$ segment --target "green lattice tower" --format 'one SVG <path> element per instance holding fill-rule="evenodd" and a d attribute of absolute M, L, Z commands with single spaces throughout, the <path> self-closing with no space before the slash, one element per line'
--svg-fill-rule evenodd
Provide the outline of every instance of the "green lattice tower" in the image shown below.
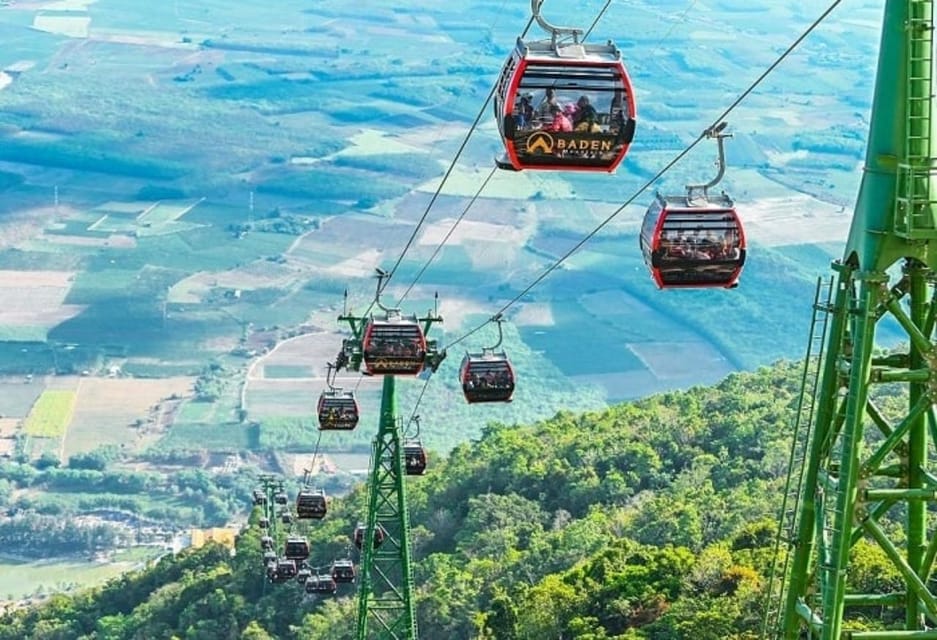
<path fill-rule="evenodd" d="M 410 527 L 402 449 L 402 438 L 396 403 L 396 377 L 386 374 L 383 378 L 382 397 L 378 432 L 373 442 L 368 488 L 368 511 L 360 556 L 357 627 L 356 640 L 418 640 L 418 635 L 414 605 L 414 591 L 410 543 Z M 348 322 L 354 337 L 344 342 L 343 352 L 347 358 L 346 368 L 359 371 L 362 363 L 362 341 L 367 319 L 343 314 L 338 320 Z M 435 342 L 427 341 L 426 365 L 435 371 L 446 354 L 437 354 Z M 424 335 L 428 335 L 431 325 L 442 320 L 435 313 L 419 319 Z M 379 528 L 384 532 L 384 541 L 376 548 L 370 544 Z"/>
<path fill-rule="evenodd" d="M 937 251 L 930 251 L 931 243 L 937 248 L 932 119 L 933 0 L 886 0 L 866 160 L 844 257 L 833 265 L 835 284 L 830 302 L 828 338 L 820 361 L 821 371 L 797 512 L 788 535 L 793 554 L 790 575 L 783 576 L 779 625 L 766 625 L 767 637 L 791 640 L 802 638 L 873 640 L 937 638 L 937 596 L 932 574 L 937 548 L 934 502 L 937 498 L 937 475 L 933 470 L 937 437 L 937 352 L 933 338 L 937 306 Z M 850 550 L 862 538 L 882 549 L 900 576 L 901 588 L 885 593 L 855 593 L 849 588 Z M 876 331 L 884 320 L 898 324 L 908 336 L 908 346 L 888 355 L 876 349 Z M 876 387 L 883 384 L 901 388 L 908 396 L 899 409 L 880 407 Z M 854 630 L 849 617 L 869 606 L 866 616 L 888 620 L 888 631 Z M 880 524 L 885 516 L 905 526 L 897 534 Z"/>

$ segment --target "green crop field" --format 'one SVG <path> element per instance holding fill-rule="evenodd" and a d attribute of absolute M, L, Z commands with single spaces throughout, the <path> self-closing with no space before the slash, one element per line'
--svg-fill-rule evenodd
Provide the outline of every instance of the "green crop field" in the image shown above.
<path fill-rule="evenodd" d="M 60 438 L 64 435 L 73 413 L 75 405 L 76 395 L 74 391 L 68 390 L 46 390 L 39 397 L 27 416 L 24 425 L 24 432 L 30 436 L 46 438 Z"/>
<path fill-rule="evenodd" d="M 97 585 L 132 568 L 137 562 L 91 562 L 84 560 L 60 560 L 29 562 L 19 562 L 4 558 L 0 562 L 0 597 L 8 601 L 17 601 L 34 595 L 47 594 Z"/>

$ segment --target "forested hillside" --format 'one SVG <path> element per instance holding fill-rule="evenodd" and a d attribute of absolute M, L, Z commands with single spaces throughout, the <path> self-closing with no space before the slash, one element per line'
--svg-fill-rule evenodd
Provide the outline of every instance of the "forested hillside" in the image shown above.
<path fill-rule="evenodd" d="M 437 639 L 583 639 L 724 640 L 756 638 L 789 450 L 789 430 L 799 391 L 800 364 L 784 362 L 752 373 L 733 374 L 714 387 L 664 394 L 583 416 L 564 413 L 532 426 L 489 425 L 480 440 L 457 447 L 447 460 L 432 459 L 430 472 L 409 482 L 421 637 Z M 0 639 L 145 639 L 294 638 L 336 640 L 354 637 L 356 606 L 352 589 L 339 598 L 305 599 L 298 584 L 265 584 L 259 528 L 251 525 L 238 539 L 236 556 L 214 546 L 165 558 L 145 572 L 130 574 L 93 591 L 74 596 L 56 596 L 41 607 L 7 614 L 0 622 Z M 364 499 L 359 490 L 332 504 L 328 517 L 313 528 L 311 564 L 325 564 L 345 554 Z M 859 542 L 862 568 L 848 578 L 867 587 L 888 584 L 891 574 L 879 552 Z"/>

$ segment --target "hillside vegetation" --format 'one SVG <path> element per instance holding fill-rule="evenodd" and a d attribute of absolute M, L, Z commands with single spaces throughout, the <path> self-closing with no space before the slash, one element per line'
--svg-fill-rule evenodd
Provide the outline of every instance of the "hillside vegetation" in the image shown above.
<path fill-rule="evenodd" d="M 408 481 L 415 552 L 419 626 L 422 638 L 542 640 L 546 638 L 738 640 L 757 637 L 789 444 L 789 429 L 798 394 L 800 365 L 783 362 L 753 373 L 732 374 L 716 386 L 666 394 L 588 414 L 563 413 L 532 426 L 489 425 L 479 440 L 456 447 L 446 461 L 433 459 L 428 474 Z M 238 538 L 236 556 L 214 546 L 162 559 L 145 571 L 128 574 L 102 587 L 73 596 L 57 595 L 39 607 L 9 614 L 0 621 L 0 639 L 303 638 L 342 640 L 354 637 L 356 602 L 350 589 L 337 599 L 305 599 L 298 585 L 264 583 L 259 528 L 252 524 Z M 327 517 L 311 529 L 312 565 L 325 565 L 349 551 L 349 534 L 362 515 L 356 508 L 364 502 L 359 488 L 343 500 L 335 500 Z M 862 556 L 849 580 L 865 589 L 887 584 L 893 575 L 879 552 L 860 542 L 853 552 Z"/>

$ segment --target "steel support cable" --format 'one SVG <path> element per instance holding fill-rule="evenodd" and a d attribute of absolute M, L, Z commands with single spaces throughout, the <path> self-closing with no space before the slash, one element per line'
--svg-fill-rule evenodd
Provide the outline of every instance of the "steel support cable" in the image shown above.
<path fill-rule="evenodd" d="M 596 17 L 588 29 L 583 35 L 583 41 L 587 40 L 592 32 L 595 28 L 610 5 L 612 0 L 606 0 L 605 4 Z"/>
<path fill-rule="evenodd" d="M 412 289 L 416 285 L 448 240 L 495 173 L 497 169 L 493 169 L 462 213 L 452 226 L 444 238 L 437 247 L 433 254 L 427 261 L 401 297 L 397 301 L 396 306 L 400 306 Z M 665 35 L 658 41 L 655 50 L 659 49 L 660 45 L 672 32 L 676 25 L 684 19 L 688 13 L 696 4 L 698 0 L 691 0 L 680 16 L 680 18 L 672 24 Z M 584 35 L 583 40 L 587 39 L 609 7 L 612 0 L 607 0 Z M 489 103 L 495 89 L 492 90 L 483 106 L 480 115 L 481 116 Z M 532 23 L 528 23 L 527 27 L 521 37 L 525 36 Z M 470 136 L 475 127 L 469 132 Z"/>
<path fill-rule="evenodd" d="M 383 288 L 385 288 L 390 281 L 415 240 L 418 233 L 439 196 L 444 186 L 454 169 L 472 134 L 481 120 L 497 88 L 497 79 L 491 89 L 469 130 L 452 160 L 440 183 L 429 202 L 400 255 L 384 281 Z M 520 37 L 525 36 L 534 20 L 532 16 Z"/>
<path fill-rule="evenodd" d="M 319 449 L 322 437 L 322 430 L 319 430 L 318 436 L 311 462 L 308 476 L 304 480 L 304 484 L 307 488 L 311 486 L 308 483 L 308 482 L 315 471 L 316 461 L 319 453 Z"/>
<path fill-rule="evenodd" d="M 417 274 L 411 283 L 397 301 L 398 308 L 409 294 L 412 289 L 419 281 L 427 269 L 440 252 L 465 216 L 476 201 L 498 169 L 494 167 L 459 216 L 451 226 L 449 230 L 445 236 L 437 246 L 433 253 Z"/>
<path fill-rule="evenodd" d="M 633 202 L 637 197 L 658 180 L 671 168 L 684 157 L 702 140 L 706 137 L 706 133 L 714 128 L 750 94 L 771 73 L 777 68 L 826 17 L 840 4 L 842 0 L 834 0 L 830 5 L 787 49 L 716 118 L 714 122 L 689 145 L 669 162 L 652 178 L 643 185 L 626 201 L 568 251 L 549 267 L 524 289 L 496 312 L 493 316 L 444 347 L 445 351 L 473 335 L 492 322 L 522 298 L 576 252 Z"/>
<path fill-rule="evenodd" d="M 388 272 L 381 288 L 377 293 L 378 298 L 395 274 L 401 263 L 414 242 L 419 231 L 425 221 L 448 179 L 455 167 L 471 136 L 481 120 L 497 88 L 497 79 L 465 137 L 445 173 L 441 181 L 412 232 L 409 238 L 391 270 Z M 367 317 L 377 302 L 377 298 L 374 299 L 363 313 L 363 317 Z M 526 35 L 535 18 L 531 17 L 521 36 Z"/>
<path fill-rule="evenodd" d="M 413 411 L 411 413 L 408 424 L 414 420 L 417 415 L 417 411 L 419 407 L 421 402 L 430 380 L 432 379 L 432 376 L 426 378 L 426 380 L 414 405 Z"/>

